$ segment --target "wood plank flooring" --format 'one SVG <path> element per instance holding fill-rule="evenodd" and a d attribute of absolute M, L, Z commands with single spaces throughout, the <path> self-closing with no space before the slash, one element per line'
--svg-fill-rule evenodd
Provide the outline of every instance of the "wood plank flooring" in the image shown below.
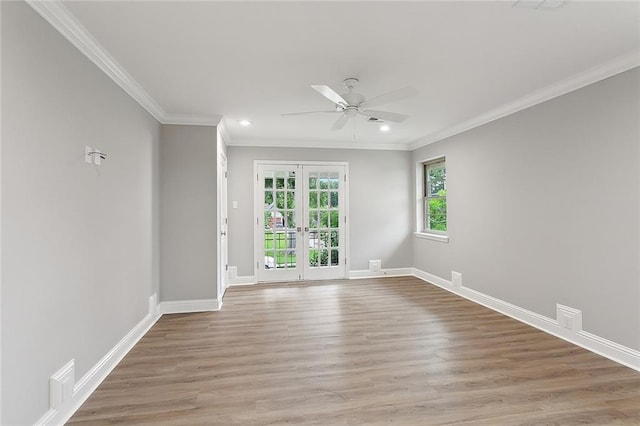
<path fill-rule="evenodd" d="M 640 425 L 640 373 L 582 349 L 412 277 L 269 284 L 228 289 L 221 312 L 163 316 L 70 420 L 70 424 L 255 425 L 383 425 L 430 425 L 617 424 Z"/>

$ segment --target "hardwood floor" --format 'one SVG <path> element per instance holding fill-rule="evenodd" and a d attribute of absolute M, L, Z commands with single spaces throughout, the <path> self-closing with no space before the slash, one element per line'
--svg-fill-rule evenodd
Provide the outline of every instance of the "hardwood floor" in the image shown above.
<path fill-rule="evenodd" d="M 288 424 L 321 425 L 431 425 L 454 424 L 493 425 L 554 424 L 640 424 L 640 373 L 594 354 L 411 277 L 273 284 L 229 288 L 220 312 L 163 316 L 70 420 L 71 424 L 253 425 Z"/>

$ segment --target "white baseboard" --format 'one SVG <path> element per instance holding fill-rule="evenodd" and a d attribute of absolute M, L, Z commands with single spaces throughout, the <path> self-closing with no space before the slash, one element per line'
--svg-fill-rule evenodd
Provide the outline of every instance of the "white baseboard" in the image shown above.
<path fill-rule="evenodd" d="M 545 331 L 550 327 L 560 327 L 557 321 L 520 307 L 466 287 L 455 288 L 450 281 L 435 275 L 416 269 L 414 275 L 419 278 L 460 296 L 525 323 Z"/>
<path fill-rule="evenodd" d="M 160 314 L 150 312 L 131 330 L 101 359 L 74 385 L 71 398 L 62 402 L 58 408 L 51 408 L 34 424 L 38 426 L 51 425 L 61 425 L 68 421 L 71 417 L 80 407 L 124 357 L 147 332 L 156 322 L 160 318 Z M 149 306 L 151 310 L 157 298 L 156 294 L 149 297 Z"/>
<path fill-rule="evenodd" d="M 373 272 L 366 270 L 349 271 L 348 276 L 349 279 L 353 279 L 375 277 L 411 276 L 414 275 L 414 268 L 391 268 L 389 269 L 383 269 L 378 272 Z M 255 276 L 238 276 L 229 278 L 229 287 L 234 286 L 253 285 L 257 283 Z"/>
<path fill-rule="evenodd" d="M 159 310 L 161 314 L 193 313 L 198 312 L 216 311 L 221 309 L 222 305 L 222 301 L 217 299 L 201 299 L 199 300 L 167 301 L 161 302 L 159 305 Z"/>
<path fill-rule="evenodd" d="M 635 370 L 640 371 L 640 351 L 635 350 L 582 330 L 580 325 L 577 329 L 570 330 L 562 327 L 558 321 L 542 315 L 466 287 L 454 288 L 450 281 L 415 268 L 413 275 L 421 279 L 467 299 L 496 311 L 555 336 Z"/>
<path fill-rule="evenodd" d="M 80 407 L 124 357 L 158 320 L 164 314 L 197 312 L 221 310 L 222 302 L 216 299 L 177 301 L 172 301 L 157 303 L 157 294 L 153 294 L 149 299 L 148 305 L 149 313 L 126 335 L 87 373 L 74 385 L 72 396 L 57 404 L 57 408 L 51 408 L 34 424 L 37 426 L 65 424 Z"/>
<path fill-rule="evenodd" d="M 367 278 L 376 277 L 386 277 L 405 276 L 409 276 L 414 275 L 414 268 L 392 268 L 388 269 L 382 269 L 379 271 L 375 272 L 367 270 L 355 270 L 349 271 L 348 278 L 351 279 Z"/>
<path fill-rule="evenodd" d="M 255 276 L 236 276 L 232 278 L 230 276 L 229 281 L 229 287 L 233 286 L 250 285 L 256 284 L 256 281 Z"/>

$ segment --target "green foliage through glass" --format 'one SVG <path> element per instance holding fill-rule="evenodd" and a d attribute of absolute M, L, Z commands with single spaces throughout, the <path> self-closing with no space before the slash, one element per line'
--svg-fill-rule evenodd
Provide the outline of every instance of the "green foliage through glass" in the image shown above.
<path fill-rule="evenodd" d="M 424 207 L 425 219 L 425 230 L 430 231 L 447 231 L 447 203 L 446 172 L 445 161 L 443 159 L 438 161 L 430 163 L 424 165 L 424 197 L 425 203 Z"/>

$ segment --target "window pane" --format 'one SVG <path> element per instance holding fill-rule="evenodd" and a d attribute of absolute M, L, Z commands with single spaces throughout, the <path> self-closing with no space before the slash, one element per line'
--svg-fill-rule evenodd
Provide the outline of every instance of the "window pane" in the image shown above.
<path fill-rule="evenodd" d="M 443 231 L 447 231 L 447 217 L 446 202 L 446 198 L 433 198 L 428 200 L 428 217 L 429 229 L 434 230 Z"/>
<path fill-rule="evenodd" d="M 287 262 L 289 267 L 291 268 L 295 268 L 296 266 L 296 259 L 295 250 L 289 250 L 287 258 Z"/>
<path fill-rule="evenodd" d="M 339 228 L 339 213 L 337 210 L 333 210 L 331 211 L 330 212 L 330 227 L 333 228 Z"/>
<path fill-rule="evenodd" d="M 309 212 L 309 227 L 312 228 L 316 228 L 318 225 L 318 212 L 315 210 Z"/>
<path fill-rule="evenodd" d="M 338 193 L 336 192 L 331 192 L 330 195 L 330 207 L 332 207 L 333 208 L 338 207 Z"/>
<path fill-rule="evenodd" d="M 321 211 L 319 212 L 320 216 L 320 227 L 323 228 L 327 228 L 328 226 L 328 212 L 326 211 Z"/>
<path fill-rule="evenodd" d="M 436 166 L 428 166 L 428 196 L 442 196 L 441 192 L 446 190 L 445 168 L 443 164 Z"/>
<path fill-rule="evenodd" d="M 289 172 L 288 175 L 287 184 L 287 188 L 290 189 L 295 189 L 295 184 L 296 178 L 295 180 L 296 174 L 296 172 Z"/>
<path fill-rule="evenodd" d="M 328 199 L 329 197 L 328 192 L 324 191 L 323 191 L 319 193 L 319 206 L 320 208 L 324 208 L 328 207 Z"/>
<path fill-rule="evenodd" d="M 318 265 L 318 250 L 311 249 L 310 251 L 309 249 L 309 266 L 312 267 L 317 267 Z"/>
<path fill-rule="evenodd" d="M 320 251 L 320 266 L 328 266 L 329 256 L 329 251 L 325 249 Z"/>
<path fill-rule="evenodd" d="M 286 252 L 279 249 L 276 253 L 276 268 L 279 269 L 285 269 L 286 267 Z"/>
<path fill-rule="evenodd" d="M 330 176 L 330 187 L 333 189 L 338 189 L 339 185 L 339 174 L 337 173 L 331 173 Z"/>
<path fill-rule="evenodd" d="M 339 254 L 338 250 L 334 250 L 331 250 L 331 266 L 337 266 L 339 263 Z"/>
<path fill-rule="evenodd" d="M 310 232 L 309 235 L 309 248 L 319 248 L 320 246 L 320 241 L 318 237 L 318 233 L 316 232 Z"/>
<path fill-rule="evenodd" d="M 331 247 L 336 248 L 334 247 L 339 247 L 339 231 L 334 231 L 331 231 L 331 237 L 330 239 Z"/>
<path fill-rule="evenodd" d="M 319 188 L 322 189 L 328 189 L 329 187 L 329 177 L 327 173 L 320 173 L 319 176 L 319 182 L 318 180 Z"/>
<path fill-rule="evenodd" d="M 320 248 L 325 248 L 329 247 L 330 242 L 329 239 L 329 233 L 325 231 L 321 232 L 320 233 Z"/>
<path fill-rule="evenodd" d="M 286 226 L 290 228 L 294 228 L 296 227 L 295 216 L 295 212 L 291 211 L 288 211 L 287 213 L 287 217 Z"/>
<path fill-rule="evenodd" d="M 274 257 L 266 255 L 266 252 L 265 255 L 264 269 L 274 269 L 275 267 L 275 262 Z"/>

